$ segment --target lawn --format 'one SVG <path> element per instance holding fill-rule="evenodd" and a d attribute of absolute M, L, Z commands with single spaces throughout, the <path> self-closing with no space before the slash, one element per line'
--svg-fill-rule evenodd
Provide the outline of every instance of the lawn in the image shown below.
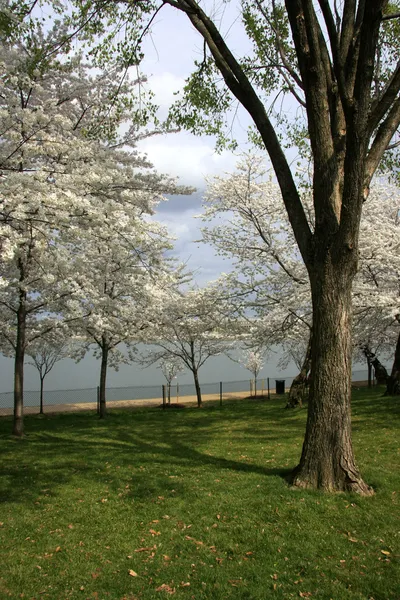
<path fill-rule="evenodd" d="M 106 422 L 84 413 L 25 418 L 27 436 L 22 440 L 12 440 L 10 418 L 0 419 L 1 477 L 0 500 L 0 598 L 132 600 L 164 599 L 281 599 L 300 598 L 344 600 L 356 599 L 381 600 L 400 599 L 399 495 L 400 491 L 399 454 L 400 400 L 383 398 L 381 389 L 355 391 L 353 405 L 353 436 L 356 456 L 364 478 L 377 490 L 373 498 L 292 490 L 284 479 L 299 458 L 305 424 L 306 410 L 284 411 L 284 400 L 231 402 L 224 405 L 163 411 L 156 409 L 111 412 Z"/>

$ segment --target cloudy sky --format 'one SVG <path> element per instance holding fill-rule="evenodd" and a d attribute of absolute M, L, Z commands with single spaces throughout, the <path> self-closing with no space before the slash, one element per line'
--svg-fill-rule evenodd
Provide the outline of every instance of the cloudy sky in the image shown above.
<path fill-rule="evenodd" d="M 178 177 L 180 183 L 195 187 L 198 191 L 191 197 L 176 197 L 161 206 L 156 218 L 163 222 L 177 239 L 175 247 L 177 255 L 194 271 L 196 280 L 201 285 L 212 279 L 217 278 L 221 272 L 229 269 L 229 264 L 216 256 L 212 248 L 196 243 L 201 237 L 201 221 L 195 218 L 201 211 L 201 199 L 206 185 L 205 178 L 225 172 L 233 171 L 239 154 L 225 151 L 218 155 L 215 150 L 215 138 L 206 136 L 198 137 L 184 131 L 179 133 L 152 137 L 140 143 L 139 148 L 146 153 L 158 171 Z M 194 60 L 202 59 L 203 45 L 200 36 L 191 26 L 186 16 L 170 7 L 165 7 L 158 16 L 153 28 L 152 35 L 147 38 L 144 48 L 145 56 L 142 68 L 148 79 L 148 85 L 155 95 L 155 101 L 160 107 L 159 118 L 166 117 L 168 109 L 175 98 L 174 94 L 183 88 L 185 80 L 192 72 Z M 212 9 L 217 20 L 222 23 L 223 29 L 230 40 L 235 40 L 236 47 L 242 51 L 247 42 L 239 27 L 236 3 L 221 3 Z M 240 110 L 234 119 L 232 115 L 234 133 L 242 151 L 247 148 L 247 128 L 251 120 Z"/>

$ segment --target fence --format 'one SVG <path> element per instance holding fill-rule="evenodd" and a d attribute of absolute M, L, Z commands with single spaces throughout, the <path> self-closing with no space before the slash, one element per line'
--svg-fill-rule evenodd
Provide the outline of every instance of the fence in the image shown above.
<path fill-rule="evenodd" d="M 52 412 L 88 409 L 97 409 L 98 399 L 98 388 L 94 388 L 44 391 L 44 411 Z M 162 384 L 151 386 L 128 386 L 107 388 L 106 395 L 108 407 L 144 405 L 152 406 L 161 404 L 163 400 Z M 223 400 L 254 395 L 255 391 L 254 381 L 242 380 L 241 381 L 209 383 L 201 384 L 201 391 L 203 400 Z M 282 387 L 287 390 L 293 381 L 293 377 L 278 377 L 260 378 L 257 382 L 257 396 L 268 395 L 268 390 L 273 394 Z M 194 384 L 173 384 L 171 388 L 171 403 L 185 402 L 191 399 L 195 401 L 196 392 Z M 24 413 L 39 413 L 40 397 L 39 391 L 24 391 Z M 13 411 L 13 392 L 0 393 L 0 416 L 10 415 Z M 353 371 L 353 383 L 365 383 L 367 379 L 367 371 Z"/>

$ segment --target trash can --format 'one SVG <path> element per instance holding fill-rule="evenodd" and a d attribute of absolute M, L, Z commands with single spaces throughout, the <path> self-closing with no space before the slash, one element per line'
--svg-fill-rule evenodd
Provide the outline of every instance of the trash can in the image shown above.
<path fill-rule="evenodd" d="M 281 395 L 285 393 L 285 380 L 275 380 L 276 382 L 276 393 L 277 395 Z"/>

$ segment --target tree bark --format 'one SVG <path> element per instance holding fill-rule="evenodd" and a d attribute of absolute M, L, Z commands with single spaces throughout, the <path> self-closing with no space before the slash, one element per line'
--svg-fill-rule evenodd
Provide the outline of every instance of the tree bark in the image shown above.
<path fill-rule="evenodd" d="M 371 375 L 373 366 L 376 380 L 379 385 L 387 384 L 389 376 L 385 367 L 381 363 L 374 353 L 372 352 L 367 344 L 366 344 L 361 348 L 367 360 L 368 370 L 368 387 L 372 387 L 372 379 Z"/>
<path fill-rule="evenodd" d="M 25 345 L 26 329 L 26 310 L 25 306 L 26 300 L 26 292 L 21 290 L 19 306 L 17 313 L 17 332 L 15 352 L 14 385 L 14 403 L 13 436 L 22 437 L 24 432 L 23 423 L 23 390 L 24 368 Z"/>
<path fill-rule="evenodd" d="M 388 373 L 385 367 L 381 364 L 379 360 L 375 357 L 372 361 L 372 365 L 374 369 L 375 377 L 376 380 L 379 385 L 386 384 L 387 384 L 389 377 Z"/>
<path fill-rule="evenodd" d="M 385 395 L 400 395 L 400 332 L 399 334 L 396 346 L 394 360 L 392 369 L 391 374 L 387 381 L 387 387 Z"/>
<path fill-rule="evenodd" d="M 367 356 L 368 379 L 368 388 L 371 388 L 372 386 L 372 365 L 370 360 Z"/>
<path fill-rule="evenodd" d="M 355 462 L 351 438 L 351 412 L 350 408 L 351 386 L 351 357 L 352 353 L 351 336 L 352 305 L 351 294 L 353 273 L 344 259 L 333 265 L 329 253 L 310 276 L 313 307 L 313 326 L 311 378 L 306 431 L 300 462 L 293 474 L 293 485 L 304 488 L 318 488 L 328 491 L 351 491 L 369 495 L 373 493 L 362 479 Z"/>
<path fill-rule="evenodd" d="M 306 399 L 308 391 L 309 381 L 308 375 L 311 367 L 311 351 L 312 333 L 311 331 L 306 352 L 300 372 L 294 379 L 290 388 L 288 401 L 285 408 L 294 408 L 298 406 L 302 407 L 303 401 Z"/>
<path fill-rule="evenodd" d="M 199 408 L 200 406 L 201 408 L 202 404 L 201 390 L 198 377 L 198 372 L 196 367 L 193 367 L 192 371 L 193 373 L 194 380 L 197 398 L 197 402 Z"/>
<path fill-rule="evenodd" d="M 99 395 L 100 397 L 100 407 L 99 418 L 106 418 L 106 383 L 107 369 L 109 348 L 107 342 L 103 339 L 102 351 L 101 358 L 100 385 Z"/>
<path fill-rule="evenodd" d="M 40 379 L 40 414 L 44 414 L 44 404 L 43 400 L 44 390 L 44 377 L 41 376 Z"/>

